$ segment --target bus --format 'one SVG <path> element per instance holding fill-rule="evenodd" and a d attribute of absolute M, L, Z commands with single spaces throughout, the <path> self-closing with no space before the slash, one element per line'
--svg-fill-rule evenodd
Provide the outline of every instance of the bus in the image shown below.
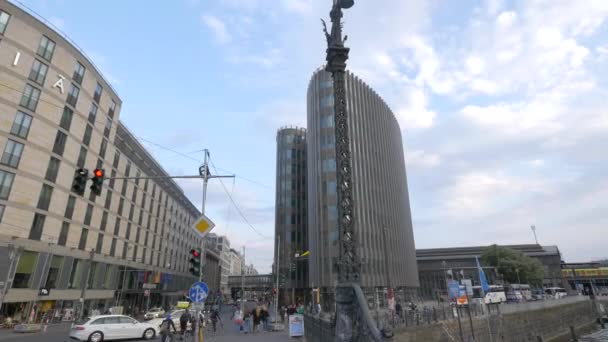
<path fill-rule="evenodd" d="M 516 300 L 513 300 L 518 302 L 521 301 L 529 301 L 533 300 L 532 292 L 529 284 L 511 284 L 508 288 L 507 296 L 508 298 L 510 293 Z"/>
<path fill-rule="evenodd" d="M 567 291 L 563 288 L 555 287 L 545 288 L 545 294 L 548 298 L 553 299 L 559 299 L 567 296 Z"/>
<path fill-rule="evenodd" d="M 505 290 L 503 286 L 497 285 L 490 285 L 489 291 L 484 295 L 483 300 L 485 304 L 506 303 L 507 301 Z M 481 295 L 482 291 L 481 286 L 473 286 L 473 298 L 481 301 L 482 297 Z"/>

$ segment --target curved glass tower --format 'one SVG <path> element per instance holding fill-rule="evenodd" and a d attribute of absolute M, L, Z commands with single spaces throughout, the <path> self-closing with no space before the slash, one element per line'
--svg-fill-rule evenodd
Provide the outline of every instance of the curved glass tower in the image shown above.
<path fill-rule="evenodd" d="M 400 127 L 391 110 L 376 92 L 349 71 L 346 80 L 347 106 L 349 114 L 349 132 L 351 139 L 353 178 L 353 193 L 356 217 L 355 228 L 359 254 L 362 259 L 362 272 L 361 285 L 368 288 L 375 287 L 412 288 L 419 286 L 402 139 Z M 334 267 L 339 251 L 338 239 L 335 147 L 333 101 L 333 88 L 331 75 L 320 68 L 314 73 L 309 85 L 307 95 L 308 208 L 310 260 L 310 282 L 313 287 L 321 287 L 328 291 L 336 285 L 336 273 Z"/>

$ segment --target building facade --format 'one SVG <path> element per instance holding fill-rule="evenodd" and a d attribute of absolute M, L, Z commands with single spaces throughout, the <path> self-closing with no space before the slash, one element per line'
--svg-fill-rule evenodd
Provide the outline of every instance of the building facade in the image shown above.
<path fill-rule="evenodd" d="M 474 246 L 472 247 L 461 247 L 426 249 L 420 249 L 416 250 L 419 275 L 421 284 L 420 289 L 420 296 L 425 299 L 437 299 L 446 295 L 446 282 L 447 278 L 462 279 L 471 279 L 474 286 L 479 284 L 479 276 L 475 257 L 480 258 L 486 246 Z M 561 254 L 556 246 L 544 246 L 531 244 L 529 245 L 511 245 L 503 246 L 517 251 L 527 256 L 538 259 L 543 266 L 544 272 L 543 287 L 564 287 L 561 268 Z M 490 284 L 503 284 L 494 267 L 487 267 L 481 263 Z"/>
<path fill-rule="evenodd" d="M 6 1 L 0 1 L 0 147 L 3 151 L 0 167 L 0 276 L 3 283 L 2 314 L 22 319 L 38 320 L 46 311 L 61 311 L 66 320 L 86 311 L 101 310 L 119 304 L 132 309 L 143 307 L 144 297 L 143 283 L 149 283 L 151 305 L 168 304 L 179 297 L 192 279 L 187 272 L 187 251 L 201 242 L 189 227 L 199 213 L 176 184 L 172 180 L 153 181 L 148 179 L 110 180 L 105 182 L 100 196 L 95 196 L 88 188 L 82 197 L 70 191 L 76 168 L 104 169 L 107 177 L 139 177 L 168 175 L 160 165 L 153 159 L 119 120 L 121 99 L 82 51 L 40 19 Z M 83 300 L 84 308 L 75 313 L 83 288 L 85 292 Z"/>
<path fill-rule="evenodd" d="M 275 256 L 274 265 L 279 265 L 278 269 L 280 277 L 279 285 L 280 289 L 280 297 L 284 303 L 295 303 L 299 302 L 296 297 L 303 299 L 308 287 L 308 259 L 295 256 L 308 251 L 307 200 L 307 188 L 306 179 L 307 175 L 306 162 L 307 155 L 306 130 L 302 128 L 281 128 L 277 134 L 276 194 L 275 207 Z"/>
<path fill-rule="evenodd" d="M 244 258 L 239 252 L 232 248 L 230 250 L 230 274 L 228 275 L 241 275 L 244 271 Z"/>
<path fill-rule="evenodd" d="M 219 289 L 223 295 L 227 295 L 230 289 L 228 285 L 228 278 L 230 274 L 231 268 L 231 255 L 230 242 L 226 236 L 219 236 L 213 233 L 209 233 L 205 238 L 218 250 L 220 259 L 219 261 L 220 267 L 220 285 Z"/>
<path fill-rule="evenodd" d="M 252 264 L 245 266 L 245 275 L 258 275 L 259 273 L 256 269 L 254 265 Z"/>
<path fill-rule="evenodd" d="M 419 286 L 404 156 L 403 142 L 398 122 L 388 106 L 368 85 L 348 71 L 346 81 L 346 94 L 351 145 L 353 190 L 356 238 L 358 245 L 358 254 L 362 260 L 361 285 L 366 288 L 390 286 L 394 288 L 414 288 Z M 339 252 L 334 122 L 333 82 L 330 74 L 320 68 L 313 75 L 308 87 L 307 108 L 308 232 L 310 251 L 309 263 L 311 287 L 320 286 L 332 292 L 337 280 L 335 266 Z"/>

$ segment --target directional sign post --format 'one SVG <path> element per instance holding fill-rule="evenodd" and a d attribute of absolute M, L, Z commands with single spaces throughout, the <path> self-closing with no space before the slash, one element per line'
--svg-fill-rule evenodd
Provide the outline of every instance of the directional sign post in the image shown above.
<path fill-rule="evenodd" d="M 193 284 L 189 290 L 189 296 L 190 300 L 194 303 L 203 303 L 207 297 L 209 290 L 207 284 L 203 282 L 197 282 Z"/>

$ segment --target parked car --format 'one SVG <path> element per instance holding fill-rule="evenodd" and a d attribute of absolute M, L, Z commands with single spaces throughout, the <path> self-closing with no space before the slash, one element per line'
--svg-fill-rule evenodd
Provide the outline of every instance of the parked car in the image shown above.
<path fill-rule="evenodd" d="M 102 315 L 85 319 L 81 322 L 73 326 L 69 333 L 69 337 L 80 341 L 101 342 L 105 340 L 128 339 L 142 339 L 149 340 L 154 338 L 157 334 L 158 328 L 148 323 L 142 323 L 130 317 L 121 315 Z"/>
<path fill-rule="evenodd" d="M 163 309 L 159 308 L 152 308 L 147 312 L 145 313 L 144 318 L 146 320 L 150 320 L 155 318 L 159 318 L 163 316 L 165 312 Z"/>

